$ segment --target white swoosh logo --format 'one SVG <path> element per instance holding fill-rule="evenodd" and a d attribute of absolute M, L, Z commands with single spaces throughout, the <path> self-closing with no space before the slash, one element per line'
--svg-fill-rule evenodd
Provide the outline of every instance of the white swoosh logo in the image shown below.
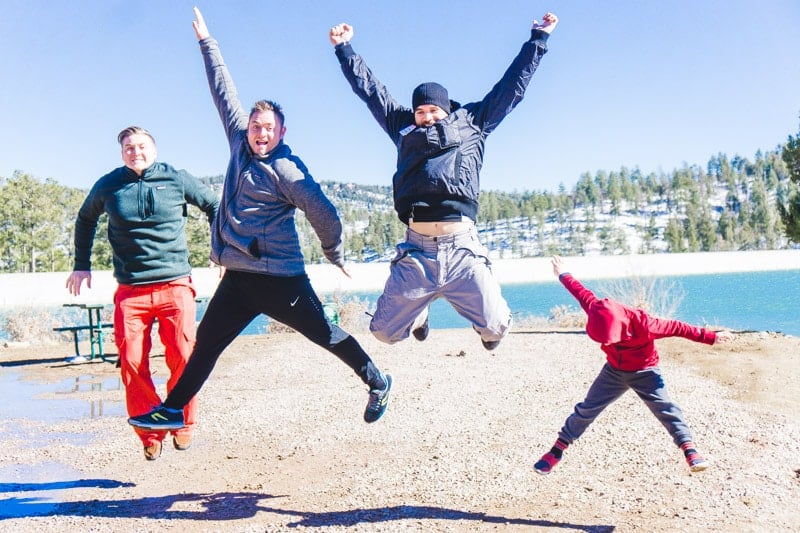
<path fill-rule="evenodd" d="M 295 301 L 290 302 L 290 307 L 294 307 L 298 301 L 299 300 L 299 296 L 298 296 L 293 300 Z"/>

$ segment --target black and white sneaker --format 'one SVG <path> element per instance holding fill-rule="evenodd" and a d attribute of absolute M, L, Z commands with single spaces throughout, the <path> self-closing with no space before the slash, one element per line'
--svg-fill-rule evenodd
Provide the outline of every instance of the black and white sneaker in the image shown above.
<path fill-rule="evenodd" d="M 424 311 L 417 317 L 412 325 L 412 333 L 415 338 L 419 341 L 424 341 L 428 337 L 429 331 L 429 311 L 427 306 Z"/>

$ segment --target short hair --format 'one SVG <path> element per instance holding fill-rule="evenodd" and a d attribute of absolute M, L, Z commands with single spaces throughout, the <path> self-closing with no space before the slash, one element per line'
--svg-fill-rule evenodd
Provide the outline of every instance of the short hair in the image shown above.
<path fill-rule="evenodd" d="M 155 140 L 153 136 L 145 129 L 138 126 L 129 126 L 121 131 L 118 135 L 118 141 L 121 146 L 123 145 L 123 142 L 126 137 L 137 134 L 142 134 L 148 136 L 153 142 L 155 145 Z"/>
<path fill-rule="evenodd" d="M 259 100 L 253 104 L 248 119 L 252 118 L 253 114 L 263 111 L 271 111 L 278 117 L 281 126 L 285 126 L 285 117 L 281 105 L 271 100 Z"/>

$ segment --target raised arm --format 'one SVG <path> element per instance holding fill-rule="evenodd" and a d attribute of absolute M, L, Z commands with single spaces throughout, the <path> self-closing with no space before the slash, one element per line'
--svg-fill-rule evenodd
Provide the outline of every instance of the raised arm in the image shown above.
<path fill-rule="evenodd" d="M 499 124 L 516 106 L 523 98 L 526 90 L 534 73 L 537 69 L 542 56 L 547 52 L 547 40 L 559 21 L 555 14 L 547 12 L 543 18 L 543 22 L 533 21 L 529 40 L 524 43 L 520 51 L 509 66 L 501 79 L 486 95 L 481 101 L 467 106 L 472 114 L 474 122 L 487 134 L 494 130 Z"/>
<path fill-rule="evenodd" d="M 373 116 L 384 131 L 389 135 L 394 143 L 399 139 L 399 131 L 413 121 L 413 112 L 399 105 L 366 64 L 362 57 L 355 52 L 350 43 L 354 33 L 354 28 L 345 22 L 332 27 L 329 31 L 329 38 L 331 43 L 335 48 L 335 53 L 340 63 L 341 69 L 355 94 L 366 103 Z"/>
<path fill-rule="evenodd" d="M 551 262 L 554 273 L 562 284 L 573 296 L 579 303 L 584 311 L 589 312 L 590 308 L 598 299 L 593 292 L 572 276 L 565 268 L 564 262 L 560 256 L 553 256 Z"/>
<path fill-rule="evenodd" d="M 235 85 L 225 64 L 217 41 L 211 37 L 208 28 L 200 10 L 195 7 L 194 12 L 196 19 L 191 23 L 199 43 L 203 57 L 210 90 L 228 139 L 232 146 L 235 137 L 239 132 L 247 130 L 247 114 L 241 105 Z"/>

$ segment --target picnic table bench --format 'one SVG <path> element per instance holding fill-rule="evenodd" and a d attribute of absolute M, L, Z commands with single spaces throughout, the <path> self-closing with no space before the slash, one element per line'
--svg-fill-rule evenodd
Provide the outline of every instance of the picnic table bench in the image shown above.
<path fill-rule="evenodd" d="M 59 332 L 71 332 L 73 336 L 75 351 L 75 356 L 67 358 L 67 361 L 73 363 L 88 362 L 94 360 L 97 356 L 104 361 L 108 361 L 103 347 L 104 341 L 105 330 L 113 330 L 113 323 L 102 322 L 101 317 L 101 311 L 105 306 L 104 304 L 78 303 L 69 303 L 62 306 L 67 307 L 77 307 L 87 310 L 88 320 L 88 324 L 56 327 L 52 331 Z M 81 354 L 79 343 L 79 332 L 88 332 L 90 347 L 90 353 L 88 357 Z"/>

